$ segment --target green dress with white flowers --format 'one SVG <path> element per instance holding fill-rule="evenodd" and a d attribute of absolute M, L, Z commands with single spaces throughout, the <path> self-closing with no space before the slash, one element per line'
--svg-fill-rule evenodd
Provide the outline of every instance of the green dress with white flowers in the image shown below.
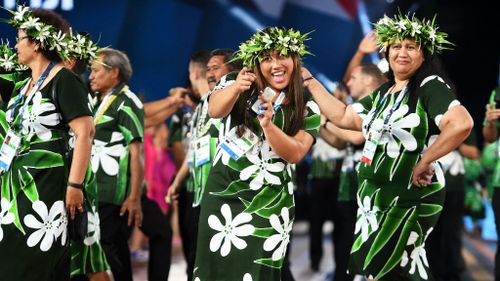
<path fill-rule="evenodd" d="M 194 276 L 195 281 L 281 280 L 280 270 L 284 261 L 294 218 L 294 203 L 291 165 L 277 155 L 265 140 L 259 138 L 259 142 L 249 151 L 236 161 L 220 148 L 218 148 L 202 199 Z M 303 129 L 315 138 L 319 130 L 320 118 L 318 105 L 312 101 L 307 101 Z M 241 124 L 237 120 L 234 108 L 232 113 L 223 119 L 218 131 L 225 135 L 233 128 Z M 282 129 L 288 120 L 284 120 L 284 110 L 282 105 L 275 113 L 272 122 Z M 228 86 L 234 80 L 224 77 L 219 86 Z M 238 102 L 245 102 L 241 94 Z"/>
<path fill-rule="evenodd" d="M 7 112 L 0 111 L 0 143 L 4 140 L 8 127 L 8 121 L 13 123 L 12 128 L 22 136 L 20 149 L 9 170 L 0 175 L 1 184 L 0 193 L 1 197 L 0 216 L 0 280 L 66 280 L 69 276 L 70 252 L 67 231 L 67 217 L 64 203 L 69 166 L 66 155 L 68 150 L 67 125 L 71 120 L 80 116 L 92 116 L 87 104 L 87 93 L 85 86 L 73 73 L 63 68 L 39 91 L 35 93 L 21 115 L 20 110 L 26 102 L 26 96 L 20 96 L 20 103 L 11 115 L 13 107 L 20 93 L 12 97 L 7 107 Z M 51 94 L 54 88 L 58 92 L 55 96 Z"/>
<path fill-rule="evenodd" d="M 391 86 L 388 82 L 367 97 L 352 106 L 363 120 L 363 133 L 367 138 L 367 129 L 370 124 L 373 129 L 384 130 L 371 165 L 361 163 L 358 176 L 359 184 L 357 195 L 358 209 L 354 241 L 351 253 L 349 268 L 351 274 L 361 274 L 371 279 L 384 280 L 432 280 L 425 251 L 425 241 L 439 217 L 444 199 L 444 176 L 439 164 L 433 163 L 435 174 L 430 185 L 420 188 L 412 184 L 412 171 L 424 152 L 435 140 L 440 132 L 439 124 L 444 114 L 451 108 L 460 104 L 456 99 L 449 87 L 441 77 L 433 75 L 423 80 L 417 91 L 410 96 L 401 91 L 391 95 L 386 94 Z M 388 120 L 388 126 L 384 126 L 384 120 L 400 95 L 406 95 Z"/>

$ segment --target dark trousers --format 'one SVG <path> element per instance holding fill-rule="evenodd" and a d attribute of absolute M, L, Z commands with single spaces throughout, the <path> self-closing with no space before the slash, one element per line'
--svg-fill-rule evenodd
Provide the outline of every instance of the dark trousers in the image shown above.
<path fill-rule="evenodd" d="M 354 234 L 356 221 L 357 207 L 356 200 L 352 200 L 348 201 L 336 201 L 336 206 L 333 211 L 333 220 L 334 226 L 333 233 L 333 247 L 335 262 L 335 270 L 333 280 L 336 281 L 353 281 L 354 276 L 347 273 L 350 254 L 353 242 L 354 242 Z"/>
<path fill-rule="evenodd" d="M 184 255 L 187 263 L 187 269 L 188 281 L 191 281 L 193 278 L 193 274 L 195 259 L 197 238 L 198 230 L 198 226 L 200 211 L 200 207 L 193 208 L 192 206 L 194 198 L 194 194 L 191 192 L 186 192 L 185 187 L 181 193 L 180 193 L 178 206 L 179 214 L 179 225 Z"/>
<path fill-rule="evenodd" d="M 492 201 L 492 205 L 494 213 L 496 226 L 496 230 L 498 235 L 500 235 L 500 190 L 497 188 L 495 188 L 493 194 Z M 500 249 L 497 248 L 495 258 L 495 279 L 496 281 L 500 281 Z"/>
<path fill-rule="evenodd" d="M 465 262 L 462 253 L 462 237 L 464 209 L 464 190 L 454 190 L 452 191 L 446 191 L 444 206 L 437 223 L 427 239 L 426 244 L 426 250 L 430 268 L 435 280 L 450 281 L 454 281 L 461 280 L 461 275 L 465 270 Z"/>
<path fill-rule="evenodd" d="M 164 215 L 156 203 L 143 194 L 142 199 L 143 222 L 140 230 L 148 237 L 149 243 L 148 279 L 150 281 L 164 281 L 168 279 L 171 262 L 172 238 L 172 232 L 170 220 L 170 215 Z"/>
<path fill-rule="evenodd" d="M 132 273 L 130 253 L 128 242 L 132 229 L 127 223 L 128 215 L 126 214 L 122 216 L 119 214 L 121 206 L 110 204 L 99 204 L 99 210 L 102 246 L 114 277 L 114 280 L 125 281 L 132 281 Z"/>

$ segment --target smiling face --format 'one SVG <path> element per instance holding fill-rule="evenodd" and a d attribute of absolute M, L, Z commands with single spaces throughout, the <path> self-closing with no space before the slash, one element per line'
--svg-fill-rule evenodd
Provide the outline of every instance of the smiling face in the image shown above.
<path fill-rule="evenodd" d="M 389 62 L 390 66 L 393 71 L 395 78 L 401 80 L 406 80 L 410 78 L 418 69 L 422 64 L 424 60 L 424 51 L 415 40 L 411 39 L 406 39 L 402 41 L 398 40 L 391 44 L 389 50 Z"/>
<path fill-rule="evenodd" d="M 260 61 L 259 69 L 267 83 L 271 88 L 277 92 L 279 92 L 286 88 L 289 84 L 294 70 L 294 62 L 291 56 L 281 56 L 277 51 L 272 51 L 269 55 L 265 56 L 261 62 Z"/>

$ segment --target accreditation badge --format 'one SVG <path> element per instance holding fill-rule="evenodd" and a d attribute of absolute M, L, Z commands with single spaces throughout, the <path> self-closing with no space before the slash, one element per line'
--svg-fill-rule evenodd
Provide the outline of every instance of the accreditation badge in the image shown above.
<path fill-rule="evenodd" d="M 196 167 L 198 167 L 210 161 L 210 137 L 209 135 L 205 135 L 205 136 L 200 138 L 196 140 L 194 150 L 195 148 L 195 163 Z"/>
<path fill-rule="evenodd" d="M 367 140 L 365 142 L 361 158 L 361 161 L 370 166 L 372 162 L 375 155 L 375 154 L 377 147 L 382 135 L 382 131 L 370 129 Z"/>
<path fill-rule="evenodd" d="M 9 129 L 7 133 L 0 149 L 0 171 L 3 172 L 8 171 L 15 156 L 16 156 L 21 143 L 21 136 L 15 132 Z"/>
<path fill-rule="evenodd" d="M 236 126 L 229 131 L 226 135 L 223 140 L 219 145 L 222 150 L 229 155 L 232 159 L 237 160 L 243 155 L 247 152 L 251 150 L 252 148 L 259 140 L 258 136 L 249 129 L 244 126 Z"/>

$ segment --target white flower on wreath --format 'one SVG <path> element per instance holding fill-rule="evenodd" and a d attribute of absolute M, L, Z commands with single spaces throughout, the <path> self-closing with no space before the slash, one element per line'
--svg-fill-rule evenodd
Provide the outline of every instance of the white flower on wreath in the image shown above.
<path fill-rule="evenodd" d="M 406 26 L 406 22 L 405 20 L 401 20 L 396 23 L 396 27 L 398 31 L 399 32 L 403 31 L 407 29 Z"/>
<path fill-rule="evenodd" d="M 260 153 L 262 158 L 259 157 L 259 152 L 255 153 L 254 154 L 252 149 L 251 151 L 246 153 L 247 159 L 253 164 L 243 169 L 240 173 L 240 179 L 244 181 L 248 180 L 253 174 L 256 177 L 252 179 L 249 185 L 251 190 L 256 190 L 260 189 L 264 185 L 264 179 L 267 183 L 275 185 L 281 185 L 281 180 L 278 176 L 271 174 L 274 173 L 281 172 L 284 170 L 285 166 L 283 162 L 278 162 L 272 163 L 272 159 L 279 159 L 279 157 L 271 148 L 267 141 L 264 141 L 261 146 Z"/>
<path fill-rule="evenodd" d="M 43 201 L 35 201 L 32 205 L 32 207 L 41 219 L 41 222 L 31 214 L 26 215 L 23 221 L 26 226 L 33 229 L 38 229 L 29 236 L 27 242 L 27 247 L 33 247 L 41 241 L 40 245 L 40 249 L 44 252 L 48 251 L 52 246 L 55 239 L 60 235 L 59 231 L 59 227 L 62 217 L 65 213 L 65 209 L 64 202 L 61 200 L 55 202 L 50 209 L 50 211 L 48 211 L 47 207 Z"/>
<path fill-rule="evenodd" d="M 39 27 L 41 24 L 42 23 L 38 22 L 39 18 L 35 17 L 29 17 L 28 20 L 23 23 L 20 27 L 20 29 L 26 30 L 34 27 L 34 28 L 39 29 Z"/>
<path fill-rule="evenodd" d="M 92 212 L 87 212 L 88 216 L 88 232 L 86 237 L 83 242 L 84 242 L 84 244 L 88 246 L 92 245 L 100 240 L 100 220 L 99 215 L 95 207 L 93 205 L 92 210 Z"/>
<path fill-rule="evenodd" d="M 61 119 L 60 114 L 55 111 L 56 109 L 54 104 L 48 101 L 42 102 L 42 96 L 41 92 L 36 92 L 33 98 L 33 102 L 30 110 L 26 109 L 23 113 L 22 120 L 23 130 L 23 134 L 27 135 L 35 133 L 37 137 L 45 141 L 51 140 L 52 135 L 52 131 L 45 126 L 55 126 L 59 124 Z M 51 111 L 53 113 L 46 114 Z"/>
<path fill-rule="evenodd" d="M 358 208 L 357 215 L 358 218 L 356 222 L 355 229 L 355 235 L 361 231 L 362 242 L 366 241 L 371 233 L 379 229 L 379 227 L 377 219 L 376 214 L 380 209 L 376 206 L 371 207 L 371 199 L 369 196 L 365 196 L 362 203 L 359 193 L 357 199 Z"/>
<path fill-rule="evenodd" d="M 421 25 L 417 22 L 411 22 L 411 29 L 412 27 L 411 35 L 412 37 L 416 35 L 414 34 L 421 34 L 421 30 L 423 26 Z"/>
<path fill-rule="evenodd" d="M 46 25 L 39 25 L 35 27 L 38 31 L 38 33 L 35 38 L 35 39 L 41 42 L 42 44 L 43 45 L 47 38 L 51 37 L 50 26 Z"/>
<path fill-rule="evenodd" d="M 53 41 L 53 45 L 50 49 L 50 50 L 54 50 L 54 49 L 58 52 L 59 52 L 67 47 L 68 45 L 67 41 L 65 39 L 66 34 L 61 31 L 60 31 L 54 36 Z"/>
<path fill-rule="evenodd" d="M 24 15 L 30 11 L 29 7 L 24 6 L 20 5 L 17 8 L 17 10 L 14 15 L 14 20 L 19 21 L 19 22 L 24 20 Z"/>
<path fill-rule="evenodd" d="M 230 253 L 232 244 L 238 249 L 241 250 L 247 247 L 247 243 L 239 237 L 243 237 L 251 235 L 254 232 L 255 228 L 252 224 L 245 224 L 252 220 L 252 215 L 248 213 L 243 212 L 239 214 L 233 219 L 231 210 L 229 204 L 224 204 L 221 208 L 221 213 L 225 220 L 225 224 L 223 225 L 217 216 L 212 214 L 208 219 L 208 223 L 210 227 L 218 232 L 211 239 L 209 247 L 212 252 L 217 252 L 220 248 L 220 253 L 222 257 L 226 257 Z"/>
<path fill-rule="evenodd" d="M 266 239 L 263 245 L 263 249 L 266 251 L 274 251 L 272 255 L 272 260 L 277 261 L 284 257 L 286 253 L 287 247 L 290 241 L 290 233 L 292 230 L 293 222 L 289 218 L 289 212 L 288 208 L 284 207 L 281 210 L 281 216 L 283 220 L 283 224 L 282 225 L 279 218 L 276 214 L 272 214 L 269 219 L 271 225 L 278 233 L 271 236 Z"/>
<path fill-rule="evenodd" d="M 116 143 L 113 145 L 109 146 L 109 143 L 100 140 L 94 139 L 94 144 L 92 147 L 92 157 L 91 159 L 92 169 L 95 174 L 101 166 L 102 169 L 107 175 L 112 176 L 117 176 L 119 169 L 119 164 L 117 159 L 125 153 L 125 148 L 122 143 Z M 113 144 L 113 141 L 109 142 Z"/>
<path fill-rule="evenodd" d="M 406 245 L 409 246 L 413 244 L 415 246 L 410 255 L 408 258 L 408 253 L 406 250 L 403 252 L 403 256 L 401 260 L 400 266 L 405 267 L 408 263 L 411 258 L 410 268 L 409 273 L 413 275 L 418 269 L 418 273 L 422 279 L 427 280 L 428 276 L 427 271 L 425 267 L 429 267 L 429 264 L 426 255 L 425 245 L 425 241 L 430 233 L 431 233 L 434 228 L 430 227 L 427 232 L 424 240 L 421 245 L 417 246 L 415 244 L 418 239 L 419 235 L 414 231 L 411 232 Z"/>
<path fill-rule="evenodd" d="M 5 198 L 1 198 L 0 205 L 0 241 L 4 240 L 3 239 L 3 232 L 2 225 L 7 225 L 13 223 L 15 218 L 14 219 L 14 214 L 8 211 L 12 208 L 12 203 L 10 202 Z"/>
<path fill-rule="evenodd" d="M 390 117 L 388 123 L 378 144 L 387 144 L 387 155 L 392 158 L 398 157 L 400 153 L 400 145 L 403 145 L 406 150 L 411 151 L 415 151 L 417 148 L 417 142 L 414 136 L 409 131 L 420 124 L 420 117 L 415 113 L 411 113 L 407 115 L 409 109 L 408 105 L 404 104 L 394 111 Z M 391 110 L 389 106 L 382 114 L 382 118 L 377 118 L 372 124 L 372 128 L 375 130 L 383 130 L 384 126 L 384 120 Z M 399 139 L 400 143 L 396 142 L 396 138 Z M 364 120 L 368 122 L 369 117 Z"/>
<path fill-rule="evenodd" d="M 0 57 L 0 67 L 4 68 L 6 71 L 10 71 L 14 68 L 15 64 L 15 55 L 13 55 L 9 56 L 9 55 L 5 53 L 4 56 L 5 57 Z"/>

